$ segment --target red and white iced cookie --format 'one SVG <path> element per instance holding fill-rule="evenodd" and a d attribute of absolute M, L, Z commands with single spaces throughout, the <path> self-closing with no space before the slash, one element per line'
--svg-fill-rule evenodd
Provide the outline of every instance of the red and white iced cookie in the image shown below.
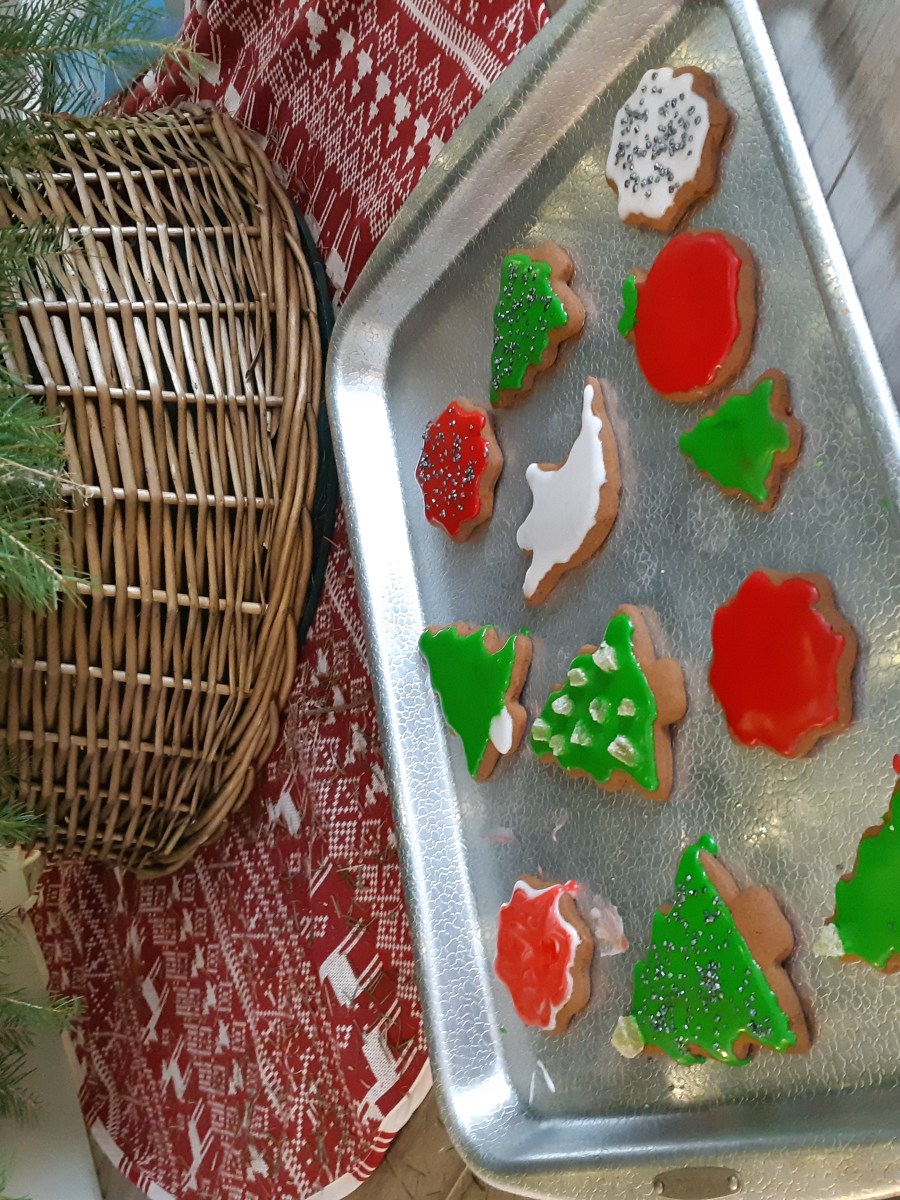
<path fill-rule="evenodd" d="M 695 402 L 728 384 L 745 366 L 751 350 L 756 318 L 756 272 L 751 250 L 736 236 L 717 230 L 680 233 L 663 247 L 648 272 L 636 270 L 622 282 L 623 312 L 617 328 L 634 345 L 639 365 L 649 385 L 666 399 L 675 402 Z"/>
<path fill-rule="evenodd" d="M 724 710 L 731 737 L 750 748 L 761 744 L 788 758 L 808 754 L 819 739 L 846 730 L 852 719 L 852 696 L 850 680 L 857 652 L 856 633 L 837 608 L 829 581 L 819 574 L 787 574 L 759 569 L 748 576 L 735 595 L 715 612 L 712 627 L 712 658 L 709 674 L 710 687 Z"/>
<path fill-rule="evenodd" d="M 517 545 L 533 555 L 523 583 L 524 598 L 531 603 L 541 603 L 550 593 L 563 573 L 587 561 L 605 542 L 617 518 L 620 489 L 620 474 L 617 447 L 606 410 L 603 387 L 597 379 L 589 377 L 583 392 L 580 432 L 563 464 L 530 464 L 525 477 L 532 493 L 532 508 L 517 532 Z"/>
<path fill-rule="evenodd" d="M 670 233 L 690 208 L 710 194 L 715 187 L 721 146 L 729 120 L 728 110 L 719 98 L 714 77 L 697 67 L 670 68 L 665 66 L 649 69 L 616 115 L 606 169 L 606 179 L 618 196 L 618 214 L 624 223 Z"/>
<path fill-rule="evenodd" d="M 580 889 L 576 882 L 557 883 L 524 874 L 516 881 L 510 901 L 500 907 L 495 972 L 508 989 L 517 1012 L 524 1024 L 554 1034 L 564 1034 L 572 1017 L 586 1006 L 590 997 L 590 970 L 594 947 L 591 930 L 580 915 L 576 902 Z"/>
<path fill-rule="evenodd" d="M 451 402 L 427 428 L 422 451 L 416 470 L 416 477 L 423 494 L 426 520 L 442 528 L 457 542 L 466 541 L 475 529 L 489 520 L 493 510 L 494 491 L 504 463 L 487 412 L 473 403 L 461 398 Z"/>

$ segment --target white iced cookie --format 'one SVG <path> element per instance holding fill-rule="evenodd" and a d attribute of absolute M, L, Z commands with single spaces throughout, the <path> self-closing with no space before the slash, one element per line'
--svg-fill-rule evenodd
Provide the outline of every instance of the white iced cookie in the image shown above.
<path fill-rule="evenodd" d="M 606 179 L 618 196 L 618 215 L 624 222 L 668 232 L 674 228 L 690 206 L 710 193 L 715 185 L 721 144 L 728 122 L 728 111 L 718 97 L 714 78 L 698 68 L 656 67 L 645 73 L 636 89 L 616 114 L 606 168 Z"/>
<path fill-rule="evenodd" d="M 587 560 L 606 540 L 617 517 L 620 486 L 618 453 L 605 408 L 605 398 L 600 382 L 592 377 L 587 380 L 583 395 L 580 433 L 563 464 L 530 464 L 525 475 L 532 494 L 532 508 L 517 532 L 517 543 L 521 549 L 532 552 L 532 560 L 525 577 L 523 591 L 527 602 L 538 603 L 546 599 L 563 573 Z"/>

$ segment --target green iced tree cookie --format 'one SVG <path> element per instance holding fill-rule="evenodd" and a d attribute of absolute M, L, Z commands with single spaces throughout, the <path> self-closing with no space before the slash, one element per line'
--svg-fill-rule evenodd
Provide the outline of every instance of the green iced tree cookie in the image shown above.
<path fill-rule="evenodd" d="M 644 790 L 654 792 L 660 784 L 653 727 L 658 715 L 656 697 L 635 654 L 633 621 L 626 612 L 618 612 L 610 619 L 603 642 L 594 653 L 581 653 L 571 663 L 564 686 L 551 693 L 531 732 L 531 748 L 540 756 L 551 754 L 563 770 L 584 772 L 600 783 L 607 782 L 615 772 L 624 771 Z"/>
<path fill-rule="evenodd" d="M 726 903 L 711 880 L 703 862 L 703 854 L 717 855 L 717 844 L 706 835 L 684 850 L 675 877 L 675 903 L 667 912 L 657 911 L 653 917 L 650 946 L 644 960 L 636 964 L 631 1016 L 623 1020 L 641 1044 L 657 1047 L 682 1065 L 705 1061 L 687 1048 L 694 1047 L 715 1060 L 730 1065 L 742 1065 L 747 1060 L 734 1053 L 734 1043 L 743 1036 L 779 1052 L 795 1044 L 797 1037 L 760 964 L 755 960 Z"/>
<path fill-rule="evenodd" d="M 514 390 L 522 387 L 527 369 L 539 365 L 550 343 L 550 331 L 567 323 L 568 315 L 551 282 L 551 265 L 521 253 L 514 253 L 505 257 L 502 264 L 500 296 L 494 310 L 494 339 L 491 363 L 490 401 L 497 405 L 499 391 L 507 389 Z"/>
<path fill-rule="evenodd" d="M 843 953 L 857 957 L 880 969 L 886 967 L 890 959 L 900 952 L 900 832 L 897 821 L 897 808 L 900 789 L 899 784 L 892 796 L 889 810 L 879 828 L 867 831 L 859 843 L 855 868 L 852 874 L 839 880 L 835 890 L 835 910 L 834 925 L 839 935 Z"/>

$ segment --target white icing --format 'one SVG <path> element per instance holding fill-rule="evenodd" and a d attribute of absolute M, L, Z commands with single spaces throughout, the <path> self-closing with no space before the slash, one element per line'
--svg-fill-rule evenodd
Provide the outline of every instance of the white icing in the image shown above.
<path fill-rule="evenodd" d="M 514 732 L 514 726 L 511 714 L 505 706 L 491 721 L 489 729 L 489 736 L 491 742 L 500 754 L 508 754 L 512 748 Z"/>
<path fill-rule="evenodd" d="M 625 736 L 619 735 L 608 746 L 608 753 L 614 758 L 626 765 L 633 765 L 635 761 L 635 750 L 633 745 Z"/>
<path fill-rule="evenodd" d="M 630 1016 L 620 1016 L 611 1039 L 611 1044 L 616 1051 L 625 1058 L 630 1059 L 637 1057 L 643 1051 L 645 1044 L 636 1020 Z"/>
<path fill-rule="evenodd" d="M 812 953 L 818 957 L 843 957 L 846 952 L 839 933 L 834 924 L 826 924 L 818 933 L 812 945 Z"/>
<path fill-rule="evenodd" d="M 549 748 L 555 756 L 559 756 L 565 749 L 565 737 L 561 734 L 555 734 L 549 740 Z"/>
<path fill-rule="evenodd" d="M 579 550 L 595 524 L 600 504 L 600 493 L 607 479 L 601 436 L 602 422 L 593 410 L 594 392 L 590 385 L 584 390 L 581 430 L 565 462 L 558 468 L 548 470 L 533 462 L 526 470 L 526 480 L 532 492 L 532 508 L 517 532 L 517 543 L 521 549 L 532 552 L 533 556 L 524 580 L 523 591 L 527 599 L 532 596 L 548 573 L 556 567 L 567 564 Z"/>
<path fill-rule="evenodd" d="M 583 722 L 578 722 L 570 735 L 570 739 L 573 744 L 578 745 L 587 746 L 592 744 L 593 737 L 586 726 Z"/>
<path fill-rule="evenodd" d="M 580 668 L 573 668 L 568 671 L 568 681 L 571 686 L 578 687 L 585 686 L 588 681 L 586 673 Z"/>
<path fill-rule="evenodd" d="M 619 716 L 634 716 L 636 712 L 636 707 L 634 701 L 629 698 L 625 698 L 620 703 L 617 711 Z"/>
<path fill-rule="evenodd" d="M 617 656 L 615 650 L 604 641 L 592 656 L 594 663 L 602 670 L 608 673 L 616 671 L 618 668 Z"/>
<path fill-rule="evenodd" d="M 548 740 L 550 735 L 550 727 L 548 723 L 541 718 L 537 718 L 533 723 L 531 733 L 532 739 L 539 742 Z"/>
<path fill-rule="evenodd" d="M 591 701 L 589 705 L 589 712 L 592 719 L 599 724 L 605 723 L 607 719 L 608 707 L 607 702 L 601 700 L 595 697 Z"/>
<path fill-rule="evenodd" d="M 708 102 L 693 90 L 693 80 L 689 72 L 675 77 L 672 67 L 659 67 L 646 72 L 635 90 L 616 115 L 606 169 L 607 176 L 618 188 L 618 214 L 622 219 L 634 213 L 657 220 L 670 208 L 680 187 L 694 178 L 699 168 L 710 125 Z"/>
<path fill-rule="evenodd" d="M 570 948 L 567 975 L 568 986 L 563 998 L 559 1004 L 551 1007 L 550 1017 L 545 1025 L 539 1027 L 546 1031 L 554 1028 L 558 1014 L 570 1000 L 574 987 L 574 966 L 577 952 L 581 939 L 579 934 L 560 913 L 560 902 L 563 895 L 572 893 L 560 893 L 556 898 L 554 904 L 555 914 L 560 925 L 568 939 Z M 514 892 L 518 891 L 523 892 L 530 900 L 539 896 L 542 889 L 535 889 L 521 879 L 515 883 Z"/>
<path fill-rule="evenodd" d="M 569 715 L 573 709 L 573 701 L 568 695 L 562 694 L 552 701 L 551 707 L 554 712 L 560 715 Z"/>

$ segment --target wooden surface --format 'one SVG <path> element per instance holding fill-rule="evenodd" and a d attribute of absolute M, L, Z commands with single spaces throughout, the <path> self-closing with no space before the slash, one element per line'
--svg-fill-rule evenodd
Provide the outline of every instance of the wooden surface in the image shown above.
<path fill-rule="evenodd" d="M 900 0 L 760 0 L 762 8 L 797 112 L 895 396 L 900 398 Z M 360 1200 L 502 1200 L 504 1194 L 477 1182 L 456 1154 L 440 1122 L 433 1094 L 399 1135 L 378 1172 L 353 1195 Z M 108 1169 L 103 1180 L 109 1200 L 142 1200 L 142 1195 Z M 548 0 L 550 9 L 559 9 L 563 0 Z"/>

